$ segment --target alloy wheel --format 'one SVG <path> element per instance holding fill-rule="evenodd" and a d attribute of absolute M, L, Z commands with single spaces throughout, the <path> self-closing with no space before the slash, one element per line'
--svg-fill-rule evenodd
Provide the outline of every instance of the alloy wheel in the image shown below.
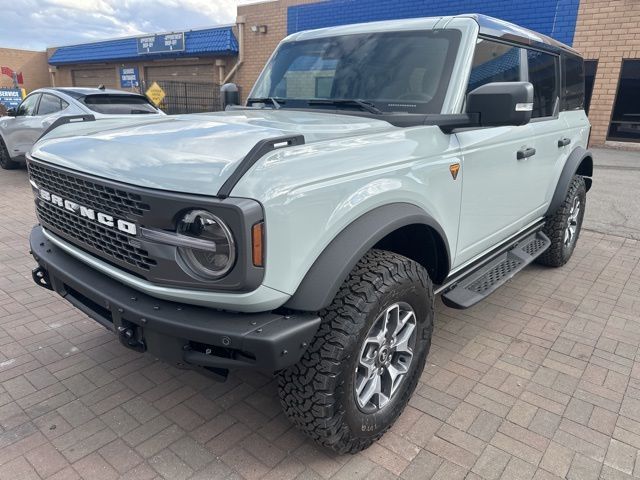
<path fill-rule="evenodd" d="M 399 390 L 400 386 L 409 370 L 413 357 L 413 351 L 416 341 L 416 315 L 411 306 L 403 302 L 397 302 L 386 308 L 376 319 L 368 333 L 361 349 L 354 381 L 354 390 L 358 406 L 364 413 L 374 413 L 381 410 L 390 403 Z"/>
<path fill-rule="evenodd" d="M 575 240 L 577 233 L 579 216 L 581 207 L 580 199 L 577 195 L 573 201 L 573 203 L 567 220 L 567 224 L 565 230 L 564 239 L 564 243 L 565 247 L 570 247 Z"/>

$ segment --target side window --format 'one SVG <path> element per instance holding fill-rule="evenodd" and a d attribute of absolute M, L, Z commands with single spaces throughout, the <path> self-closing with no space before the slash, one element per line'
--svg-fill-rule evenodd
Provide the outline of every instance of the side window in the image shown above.
<path fill-rule="evenodd" d="M 66 102 L 58 97 L 50 94 L 42 94 L 42 98 L 38 107 L 38 115 L 48 115 L 62 110 L 68 106 L 67 102 Z"/>
<path fill-rule="evenodd" d="M 527 50 L 529 81 L 534 86 L 534 100 L 532 118 L 537 118 L 553 116 L 558 96 L 558 57 L 547 53 L 531 50 Z"/>
<path fill-rule="evenodd" d="M 468 84 L 467 93 L 485 84 L 493 82 L 509 82 L 522 80 L 521 56 L 522 48 L 512 46 L 484 39 L 479 39 L 476 45 L 470 78 Z"/>
<path fill-rule="evenodd" d="M 562 59 L 562 86 L 562 110 L 580 110 L 584 108 L 585 100 L 585 86 L 584 63 L 581 58 L 566 55 Z"/>
<path fill-rule="evenodd" d="M 22 102 L 18 108 L 16 116 L 31 116 L 35 115 L 36 108 L 39 99 L 41 95 L 39 94 L 35 94 L 29 96 Z"/>

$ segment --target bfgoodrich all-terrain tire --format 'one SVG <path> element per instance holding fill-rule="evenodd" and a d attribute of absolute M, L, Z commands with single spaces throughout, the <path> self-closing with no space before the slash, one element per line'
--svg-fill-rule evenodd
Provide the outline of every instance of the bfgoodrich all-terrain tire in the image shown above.
<path fill-rule="evenodd" d="M 353 453 L 363 450 L 383 435 L 404 409 L 421 375 L 430 346 L 433 327 L 434 307 L 432 283 L 423 267 L 405 257 L 385 251 L 373 250 L 362 258 L 347 278 L 330 306 L 321 312 L 322 322 L 317 335 L 299 363 L 279 373 L 279 393 L 284 412 L 304 432 L 319 443 L 340 453 Z"/>
<path fill-rule="evenodd" d="M 547 218 L 543 231 L 551 241 L 550 247 L 537 259 L 538 263 L 549 266 L 558 267 L 567 263 L 571 256 L 576 246 L 582 226 L 586 204 L 586 185 L 583 177 L 576 175 L 571 182 L 565 200 L 555 213 Z"/>
<path fill-rule="evenodd" d="M 10 159 L 9 153 L 3 140 L 0 137 L 0 168 L 7 170 L 14 169 L 18 167 L 18 163 Z"/>

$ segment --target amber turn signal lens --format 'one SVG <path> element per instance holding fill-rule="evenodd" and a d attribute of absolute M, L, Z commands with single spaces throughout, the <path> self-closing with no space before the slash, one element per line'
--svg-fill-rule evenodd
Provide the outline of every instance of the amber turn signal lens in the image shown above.
<path fill-rule="evenodd" d="M 264 267 L 264 247 L 263 243 L 264 237 L 264 223 L 258 223 L 252 226 L 252 253 L 253 265 L 259 267 Z"/>

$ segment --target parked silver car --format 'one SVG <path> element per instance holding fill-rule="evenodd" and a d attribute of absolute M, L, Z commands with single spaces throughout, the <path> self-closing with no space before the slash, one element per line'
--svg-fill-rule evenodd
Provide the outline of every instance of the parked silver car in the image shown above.
<path fill-rule="evenodd" d="M 155 115 L 165 115 L 162 111 L 154 106 L 145 96 L 129 92 L 99 88 L 77 88 L 45 88 L 36 90 L 27 96 L 16 110 L 9 110 L 9 117 L 0 118 L 0 168 L 11 169 L 24 162 L 25 155 L 45 131 L 59 118 L 68 116 L 93 115 L 96 119 L 136 114 Z"/>

